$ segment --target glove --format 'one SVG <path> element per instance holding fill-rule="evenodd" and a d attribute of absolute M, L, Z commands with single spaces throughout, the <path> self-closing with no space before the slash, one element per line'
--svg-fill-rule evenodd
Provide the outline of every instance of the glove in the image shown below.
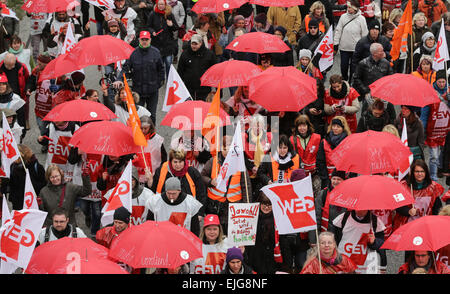
<path fill-rule="evenodd" d="M 53 93 L 54 93 L 58 92 L 61 87 L 61 86 L 55 84 L 55 80 L 53 79 L 49 82 L 51 83 L 49 87 L 50 91 Z"/>

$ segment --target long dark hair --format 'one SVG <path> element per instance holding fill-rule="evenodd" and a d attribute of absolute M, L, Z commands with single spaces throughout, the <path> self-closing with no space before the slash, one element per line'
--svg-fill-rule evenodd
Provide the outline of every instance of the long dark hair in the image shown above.
<path fill-rule="evenodd" d="M 416 159 L 416 161 L 415 159 L 411 165 L 410 170 L 410 172 L 407 181 L 408 185 L 413 185 L 413 187 L 417 187 L 418 184 L 416 180 L 414 175 L 415 167 L 418 166 L 422 168 L 425 172 L 424 186 L 422 187 L 424 188 L 428 187 L 432 182 L 430 175 L 429 169 L 427 165 L 424 160 L 420 159 Z"/>

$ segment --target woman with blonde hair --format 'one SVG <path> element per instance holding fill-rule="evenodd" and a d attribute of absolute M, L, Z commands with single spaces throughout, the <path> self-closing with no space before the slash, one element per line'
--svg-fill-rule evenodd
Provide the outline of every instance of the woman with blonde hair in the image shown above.
<path fill-rule="evenodd" d="M 398 137 L 399 139 L 400 137 L 400 136 L 399 132 L 395 126 L 391 124 L 387 124 L 389 125 L 384 126 L 382 130 L 382 132 L 385 132 L 390 133 Z"/>
<path fill-rule="evenodd" d="M 326 13 L 324 4 L 320 1 L 315 1 L 310 7 L 310 14 L 306 15 L 302 22 L 300 29 L 301 33 L 302 36 L 309 32 L 309 25 L 308 25 L 311 20 L 314 19 L 319 23 L 319 31 L 325 34 L 330 26 L 330 23 L 328 19 L 325 14 Z"/>
<path fill-rule="evenodd" d="M 71 224 L 76 225 L 75 210 L 75 203 L 77 199 L 87 196 L 92 193 L 92 187 L 89 174 L 87 168 L 83 169 L 82 178 L 83 185 L 77 185 L 70 182 L 64 182 L 64 173 L 58 165 L 54 164 L 50 164 L 45 173 L 45 178 L 48 184 L 40 190 L 39 196 L 42 201 L 38 209 L 48 212 L 44 225 L 48 226 L 52 224 L 51 216 L 51 212 L 58 207 L 62 207 L 68 211 Z"/>
<path fill-rule="evenodd" d="M 322 189 L 328 186 L 330 179 L 332 173 L 335 167 L 331 160 L 330 156 L 333 149 L 335 149 L 347 136 L 351 135 L 351 132 L 345 117 L 341 116 L 335 116 L 332 120 L 328 127 L 327 133 L 320 143 L 316 159 L 316 167 L 322 183 L 321 187 Z"/>
<path fill-rule="evenodd" d="M 351 274 L 355 272 L 356 266 L 347 256 L 338 252 L 337 246 L 333 232 L 326 231 L 321 233 L 320 232 L 318 246 L 314 247 L 306 261 L 300 274 Z"/>
<path fill-rule="evenodd" d="M 401 8 L 394 8 L 391 12 L 389 16 L 389 22 L 393 23 L 395 26 L 396 27 L 398 26 L 402 16 L 403 12 Z"/>
<path fill-rule="evenodd" d="M 417 49 L 420 46 L 422 39 L 423 34 L 427 32 L 431 32 L 430 28 L 427 25 L 427 19 L 426 15 L 422 12 L 419 12 L 415 13 L 412 20 L 413 26 L 412 25 L 413 31 L 412 37 L 413 47 L 413 51 Z M 411 40 L 412 39 L 408 38 L 408 48 L 411 48 Z"/>

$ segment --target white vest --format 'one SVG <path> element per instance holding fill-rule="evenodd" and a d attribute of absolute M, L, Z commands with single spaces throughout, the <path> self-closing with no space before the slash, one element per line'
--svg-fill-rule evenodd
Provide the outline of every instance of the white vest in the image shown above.
<path fill-rule="evenodd" d="M 158 167 L 160 167 L 161 163 L 161 147 L 164 141 L 164 138 L 158 134 L 156 134 L 149 140 L 147 140 L 147 145 L 144 149 L 144 154 L 150 154 L 151 162 L 151 168 L 153 173 L 155 172 Z M 142 183 L 146 182 L 145 171 L 145 170 L 139 167 L 137 167 L 137 168 L 139 175 L 139 181 Z"/>
<path fill-rule="evenodd" d="M 360 223 L 354 220 L 350 214 L 342 231 L 342 238 L 338 246 L 338 251 L 342 254 L 350 258 L 357 266 L 356 272 L 361 274 L 366 273 L 367 267 L 367 257 L 371 249 L 368 248 L 368 239 L 367 235 L 372 227 L 372 223 Z M 333 223 L 335 226 L 341 228 L 344 213 L 343 213 L 336 217 Z M 381 231 L 384 231 L 385 227 L 382 221 L 377 217 L 377 223 L 376 232 L 373 232 L 374 234 Z M 380 260 L 379 255 L 377 260 Z"/>
<path fill-rule="evenodd" d="M 123 17 L 119 14 L 117 14 L 112 10 L 114 9 L 107 10 L 101 13 L 105 16 L 105 20 L 111 18 L 111 17 L 115 19 L 117 18 L 121 20 L 125 27 L 127 32 L 127 35 L 124 40 L 125 42 L 130 43 L 133 39 L 133 38 L 136 34 L 134 25 L 134 21 L 137 16 L 137 13 L 133 9 L 129 7 Z"/>
<path fill-rule="evenodd" d="M 219 274 L 225 268 L 226 264 L 226 251 L 233 246 L 228 244 L 228 239 L 224 239 L 223 241 L 216 244 L 211 245 L 207 244 L 202 244 L 202 249 L 203 257 L 197 259 L 190 262 L 190 274 Z"/>
<path fill-rule="evenodd" d="M 113 121 L 117 121 L 121 122 L 126 125 L 127 125 L 127 121 L 129 118 L 130 117 L 129 112 L 122 107 L 118 105 L 115 105 L 115 113 L 117 117 L 116 119 L 113 119 Z M 139 117 L 146 115 L 150 117 L 151 115 L 151 113 L 144 107 L 137 105 L 136 106 L 136 110 Z"/>
<path fill-rule="evenodd" d="M 53 163 L 59 166 L 64 172 L 64 182 L 71 182 L 73 178 L 74 174 L 75 165 L 70 164 L 67 162 L 70 150 L 68 143 L 73 134 L 69 131 L 60 131 L 55 128 L 54 124 L 50 123 L 48 127 L 49 127 L 49 137 L 51 140 L 48 145 L 48 149 L 47 158 L 45 166 L 45 169 L 47 169 L 49 165 Z M 76 124 L 75 131 L 79 128 Z"/>
<path fill-rule="evenodd" d="M 203 205 L 191 195 L 188 194 L 184 201 L 177 205 L 169 205 L 162 199 L 161 194 L 157 194 L 153 197 L 150 197 L 147 202 L 146 205 L 150 211 L 154 214 L 155 221 L 170 221 L 178 225 L 181 225 L 187 229 L 190 230 L 191 219 L 199 210 Z"/>
<path fill-rule="evenodd" d="M 6 103 L 0 103 L 0 109 L 11 109 L 17 112 L 18 109 L 25 105 L 25 101 L 18 95 L 14 93 L 12 96 L 12 100 L 10 102 Z"/>
<path fill-rule="evenodd" d="M 152 197 L 154 197 L 154 193 L 149 189 L 144 187 L 144 188 L 141 194 L 136 198 L 132 199 L 132 212 L 130 220 L 131 225 L 139 225 L 143 223 L 147 220 L 148 208 L 146 205 L 147 201 Z"/>

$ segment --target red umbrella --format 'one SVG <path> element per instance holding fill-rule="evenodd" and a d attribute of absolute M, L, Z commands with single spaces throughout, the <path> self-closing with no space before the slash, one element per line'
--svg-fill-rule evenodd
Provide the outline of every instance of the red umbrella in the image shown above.
<path fill-rule="evenodd" d="M 278 7 L 291 7 L 293 6 L 304 5 L 304 0 L 250 0 L 251 5 L 252 4 L 259 5 L 267 7 L 273 6 Z"/>
<path fill-rule="evenodd" d="M 23 4 L 21 8 L 25 11 L 29 13 L 40 13 L 38 12 L 52 13 L 60 11 L 67 11 L 69 5 L 74 6 L 80 5 L 80 2 L 72 0 L 28 0 Z"/>
<path fill-rule="evenodd" d="M 182 103 L 176 104 L 172 106 L 159 125 L 169 126 L 176 129 L 181 130 L 201 130 L 203 126 L 203 121 L 207 116 L 211 103 L 206 102 L 202 101 L 187 101 Z M 221 126 L 226 125 L 230 125 L 231 123 L 230 119 L 227 113 L 222 109 L 220 109 Z"/>
<path fill-rule="evenodd" d="M 29 274 L 128 274 L 118 264 L 108 259 L 108 249 L 105 247 L 96 243 L 88 238 L 75 238 L 65 237 L 60 239 L 43 243 L 35 249 L 25 272 Z"/>
<path fill-rule="evenodd" d="M 249 52 L 262 54 L 265 53 L 282 53 L 287 51 L 291 49 L 285 44 L 285 42 L 275 35 L 261 32 L 249 32 L 251 33 L 246 33 L 234 39 L 226 48 L 233 51 L 244 52 Z"/>
<path fill-rule="evenodd" d="M 207 13 L 216 13 L 221 12 L 226 10 L 230 10 L 241 7 L 244 4 L 248 2 L 248 0 L 198 0 L 196 4 L 192 7 L 192 11 L 193 11 L 198 14 Z"/>
<path fill-rule="evenodd" d="M 384 243 L 381 248 L 384 249 L 390 249 L 398 251 L 414 250 L 423 251 L 436 251 L 450 243 L 450 216 L 434 215 L 427 215 L 429 216 L 424 216 L 410 222 L 402 226 L 392 233 L 388 239 Z"/>
<path fill-rule="evenodd" d="M 218 87 L 219 83 L 222 88 L 237 86 L 246 86 L 250 78 L 255 76 L 261 73 L 262 69 L 252 63 L 247 61 L 235 60 L 229 60 L 227 61 L 218 63 L 212 66 L 202 75 L 201 80 L 201 85 L 204 86 Z"/>
<path fill-rule="evenodd" d="M 402 74 L 399 73 L 383 77 L 374 82 L 369 86 L 372 96 L 388 101 L 395 105 L 406 105 L 422 107 L 435 103 L 440 102 L 438 95 L 431 84 L 421 78 L 416 77 L 410 74 Z"/>
<path fill-rule="evenodd" d="M 111 245 L 109 253 L 109 257 L 122 262 L 134 268 L 174 268 L 187 263 L 198 258 L 202 257 L 202 244 L 201 240 L 186 228 L 176 225 L 169 221 L 160 222 L 152 221 L 147 221 L 142 224 L 128 228 L 117 237 Z"/>
<path fill-rule="evenodd" d="M 385 209 L 392 210 L 402 206 L 408 205 L 414 203 L 414 199 L 409 190 L 402 184 L 393 178 L 376 175 L 363 175 L 353 178 L 347 179 L 334 188 L 329 195 L 330 203 L 334 205 L 347 208 L 353 210 L 374 210 Z"/>
<path fill-rule="evenodd" d="M 387 172 L 392 173 L 397 172 L 400 166 L 401 159 L 406 158 L 412 154 L 409 148 L 403 144 L 399 138 L 392 134 L 385 132 L 379 132 L 370 130 L 365 132 L 352 134 L 344 139 L 332 152 L 330 157 L 337 170 L 357 173 L 367 175 Z"/>
<path fill-rule="evenodd" d="M 82 99 L 78 99 L 62 103 L 53 108 L 43 119 L 45 121 L 77 121 L 82 122 L 98 120 L 110 120 L 118 117 L 112 111 L 101 103 Z"/>
<path fill-rule="evenodd" d="M 93 65 L 106 65 L 129 58 L 134 49 L 132 46 L 120 39 L 109 35 L 95 35 L 81 40 L 62 58 L 59 56 L 54 60 L 63 59 L 58 61 L 58 65 L 48 67 L 50 66 L 50 62 L 45 68 L 41 74 L 43 77 L 39 79 L 40 81 L 51 78 L 55 78 L 72 71 L 81 69 Z M 64 64 L 59 64 L 60 61 Z"/>
<path fill-rule="evenodd" d="M 307 105 L 317 99 L 316 88 L 316 80 L 299 71 L 294 67 L 271 67 L 260 74 L 250 79 L 248 83 L 249 89 L 249 99 L 260 105 L 269 111 L 299 111 Z"/>
<path fill-rule="evenodd" d="M 135 145 L 131 128 L 120 122 L 114 121 L 96 121 L 85 124 L 74 133 L 69 142 L 69 144 L 79 148 L 83 151 L 90 154 L 99 154 L 115 156 L 121 156 L 123 155 L 137 153 L 141 151 L 139 146 Z"/>
<path fill-rule="evenodd" d="M 65 74 L 71 72 L 78 70 L 78 65 L 71 59 L 67 58 L 68 53 L 60 55 L 56 58 L 52 60 L 45 66 L 44 70 L 40 73 L 38 82 L 51 79 L 56 78 Z"/>

